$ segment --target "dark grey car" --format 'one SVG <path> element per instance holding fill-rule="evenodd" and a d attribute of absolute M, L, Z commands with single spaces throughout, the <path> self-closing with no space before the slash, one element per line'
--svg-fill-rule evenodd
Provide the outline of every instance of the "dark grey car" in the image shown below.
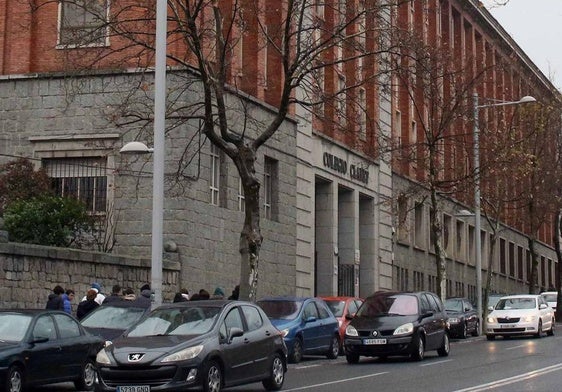
<path fill-rule="evenodd" d="M 261 381 L 267 390 L 277 390 L 282 387 L 287 366 L 287 350 L 280 332 L 271 323 L 262 309 L 252 303 L 241 301 L 209 301 L 205 300 L 175 303 L 161 306 L 139 321 L 97 355 L 98 376 L 96 386 L 96 391 L 152 391 L 177 391 L 200 386 L 206 392 L 218 392 L 224 387 Z"/>
<path fill-rule="evenodd" d="M 426 351 L 436 350 L 441 357 L 449 354 L 450 346 L 447 322 L 447 314 L 439 297 L 430 292 L 377 292 L 366 299 L 346 329 L 344 341 L 347 363 L 358 363 L 360 356 L 377 357 L 385 357 L 395 355 L 402 355 L 409 356 L 415 360 L 423 360 Z"/>

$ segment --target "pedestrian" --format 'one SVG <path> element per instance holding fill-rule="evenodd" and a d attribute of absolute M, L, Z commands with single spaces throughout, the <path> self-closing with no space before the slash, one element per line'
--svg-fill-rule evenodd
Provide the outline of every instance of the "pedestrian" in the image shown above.
<path fill-rule="evenodd" d="M 64 294 L 62 294 L 63 305 L 63 309 L 66 313 L 71 314 L 72 314 L 72 301 L 74 300 L 75 294 L 74 290 L 68 288 Z"/>
<path fill-rule="evenodd" d="M 224 299 L 225 295 L 224 290 L 220 287 L 216 287 L 213 293 L 213 294 L 210 299 Z"/>
<path fill-rule="evenodd" d="M 61 285 L 57 285 L 53 288 L 53 292 L 48 296 L 48 300 L 46 305 L 46 309 L 57 310 L 64 310 L 64 305 L 62 297 L 62 294 L 64 294 L 64 290 Z"/>
<path fill-rule="evenodd" d="M 103 304 L 112 303 L 123 301 L 122 290 L 121 286 L 119 284 L 116 284 L 112 286 L 112 291 L 111 295 L 105 297 Z"/>
<path fill-rule="evenodd" d="M 199 293 L 194 293 L 194 294 L 190 296 L 190 301 L 196 301 L 201 300 Z"/>
<path fill-rule="evenodd" d="M 232 294 L 227 298 L 230 300 L 238 300 L 239 298 L 239 294 L 240 286 L 238 285 L 236 285 L 232 292 Z"/>
<path fill-rule="evenodd" d="M 101 305 L 105 299 L 105 295 L 102 293 L 101 286 L 99 283 L 95 282 L 93 282 L 89 290 L 92 289 L 96 291 L 96 297 L 95 299 L 98 304 Z M 86 296 L 84 296 L 81 301 L 82 302 L 86 300 Z"/>
<path fill-rule="evenodd" d="M 183 295 L 181 292 L 179 292 L 175 294 L 173 301 L 174 303 L 181 302 L 186 302 L 188 301 Z"/>
<path fill-rule="evenodd" d="M 199 294 L 199 300 L 206 300 L 210 299 L 210 295 L 209 292 L 204 289 L 200 289 Z"/>
<path fill-rule="evenodd" d="M 123 290 L 123 300 L 128 301 L 134 301 L 136 300 L 136 296 L 134 291 L 132 288 L 128 287 Z"/>
<path fill-rule="evenodd" d="M 99 306 L 100 306 L 96 299 L 98 292 L 93 289 L 89 289 L 86 295 L 86 300 L 82 301 L 78 304 L 77 313 L 77 319 L 80 320 L 83 318 L 93 310 Z"/>
<path fill-rule="evenodd" d="M 184 288 L 183 287 L 180 291 L 180 292 L 185 299 L 188 300 L 190 299 L 189 293 L 188 289 Z"/>
<path fill-rule="evenodd" d="M 140 291 L 140 295 L 137 297 L 136 302 L 140 307 L 149 308 L 151 307 L 152 303 L 152 291 L 149 284 L 148 283 L 141 286 Z"/>

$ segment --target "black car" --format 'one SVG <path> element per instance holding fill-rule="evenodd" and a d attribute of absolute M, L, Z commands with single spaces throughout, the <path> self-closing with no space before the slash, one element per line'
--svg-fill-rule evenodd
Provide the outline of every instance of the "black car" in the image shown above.
<path fill-rule="evenodd" d="M 436 350 L 440 356 L 448 356 L 450 348 L 450 344 L 447 326 L 447 314 L 439 297 L 430 292 L 377 292 L 365 300 L 347 327 L 344 341 L 347 363 L 358 363 L 360 356 L 377 357 L 385 357 L 395 355 L 406 355 L 415 360 L 423 360 L 426 351 Z"/>
<path fill-rule="evenodd" d="M 161 306 L 142 319 L 98 354 L 97 358 L 98 374 L 96 387 L 98 391 L 176 391 L 201 385 L 205 392 L 218 392 L 224 387 L 261 381 L 266 390 L 279 390 L 283 384 L 287 367 L 287 350 L 280 331 L 273 326 L 264 312 L 254 304 L 242 301 L 208 300 L 202 301 L 180 302 Z"/>
<path fill-rule="evenodd" d="M 146 314 L 150 312 L 149 308 L 139 306 L 131 301 L 122 300 L 99 306 L 85 316 L 80 322 L 86 330 L 93 334 L 102 336 L 105 340 L 112 340 L 118 337 L 126 330 L 142 318 Z"/>
<path fill-rule="evenodd" d="M 0 310 L 0 370 L 1 388 L 6 391 L 13 392 L 21 392 L 30 386 L 72 381 L 78 390 L 93 390 L 96 373 L 95 364 L 95 356 L 104 345 L 104 339 L 92 335 L 85 331 L 78 321 L 71 316 L 61 311 L 49 310 Z"/>
<path fill-rule="evenodd" d="M 469 333 L 473 336 L 479 336 L 479 319 L 477 311 L 474 308 L 471 302 L 467 298 L 455 297 L 446 299 L 444 303 L 445 308 L 448 315 L 449 329 L 451 337 L 456 337 L 466 339 Z"/>

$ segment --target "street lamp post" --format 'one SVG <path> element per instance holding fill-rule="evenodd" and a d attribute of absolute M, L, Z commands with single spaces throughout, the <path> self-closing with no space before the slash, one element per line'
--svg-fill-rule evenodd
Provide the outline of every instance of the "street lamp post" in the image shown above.
<path fill-rule="evenodd" d="M 482 316 L 483 312 L 482 305 L 482 259 L 481 228 L 481 209 L 480 168 L 479 123 L 479 110 L 484 108 L 514 105 L 536 102 L 536 98 L 529 96 L 524 96 L 518 101 L 495 101 L 494 103 L 479 105 L 479 98 L 477 93 L 473 94 L 473 133 L 474 149 L 473 153 L 474 163 L 474 202 L 475 224 L 476 274 L 477 308 L 479 320 L 478 333 L 482 334 Z"/>
<path fill-rule="evenodd" d="M 155 70 L 154 121 L 153 125 L 154 139 L 154 148 L 149 148 L 141 142 L 129 142 L 119 151 L 123 153 L 153 153 L 153 189 L 152 212 L 151 249 L 151 289 L 154 293 L 153 308 L 162 304 L 162 285 L 163 265 L 162 261 L 163 243 L 164 162 L 166 93 L 166 47 L 167 25 L 167 0 L 157 0 L 156 7 L 156 30 L 155 53 Z"/>

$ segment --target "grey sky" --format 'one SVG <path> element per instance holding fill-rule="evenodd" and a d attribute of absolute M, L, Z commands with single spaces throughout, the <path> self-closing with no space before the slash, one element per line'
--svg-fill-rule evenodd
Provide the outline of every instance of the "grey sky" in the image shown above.
<path fill-rule="evenodd" d="M 509 0 L 505 6 L 490 6 L 499 0 L 483 0 L 483 2 L 494 17 L 513 38 L 529 57 L 553 83 L 561 91 L 562 83 L 562 30 L 562 0 Z"/>

